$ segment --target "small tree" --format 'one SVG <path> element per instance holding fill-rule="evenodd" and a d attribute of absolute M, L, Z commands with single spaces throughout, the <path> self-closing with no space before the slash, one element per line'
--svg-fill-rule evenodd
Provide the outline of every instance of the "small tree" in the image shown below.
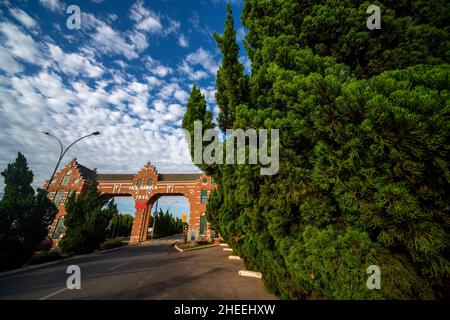
<path fill-rule="evenodd" d="M 42 241 L 47 234 L 49 226 L 56 215 L 57 209 L 49 199 L 45 190 L 39 189 L 36 194 L 31 185 L 33 181 L 33 173 L 28 167 L 27 160 L 23 154 L 19 153 L 16 159 L 13 163 L 8 164 L 7 168 L 1 173 L 5 180 L 5 185 L 4 196 L 0 203 L 0 270 L 6 270 L 19 267 L 32 257 L 35 248 L 38 243 Z"/>
<path fill-rule="evenodd" d="M 65 217 L 65 225 L 67 228 L 66 234 L 61 241 L 60 247 L 64 254 L 83 254 L 92 252 L 100 247 L 100 246 L 106 239 L 108 225 L 114 214 L 118 213 L 114 200 L 110 200 L 106 197 L 100 194 L 97 188 L 98 184 L 94 178 L 91 182 L 86 193 L 82 194 L 77 197 L 73 194 L 69 197 L 66 207 L 67 213 Z"/>

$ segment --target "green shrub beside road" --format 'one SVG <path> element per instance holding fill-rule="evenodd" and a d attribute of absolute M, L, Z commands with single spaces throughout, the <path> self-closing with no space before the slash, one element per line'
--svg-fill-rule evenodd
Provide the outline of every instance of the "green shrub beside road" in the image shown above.
<path fill-rule="evenodd" d="M 55 250 L 50 250 L 52 251 L 41 251 L 35 252 L 29 264 L 34 265 L 50 262 L 60 260 L 64 258 L 65 258 L 59 251 Z"/>
<path fill-rule="evenodd" d="M 121 239 L 117 238 L 115 239 L 113 239 L 105 241 L 100 247 L 100 250 L 107 250 L 119 247 L 125 246 L 126 244 Z"/>
<path fill-rule="evenodd" d="M 118 212 L 115 202 L 100 194 L 97 188 L 98 184 L 96 180 L 92 180 L 89 185 L 87 192 L 76 196 L 74 192 L 69 198 L 66 205 L 66 209 L 67 213 L 64 222 L 67 229 L 66 233 L 59 245 L 64 254 L 75 255 L 90 253 L 99 249 L 101 244 L 106 240 L 107 232 L 107 228 L 115 214 L 116 216 Z"/>

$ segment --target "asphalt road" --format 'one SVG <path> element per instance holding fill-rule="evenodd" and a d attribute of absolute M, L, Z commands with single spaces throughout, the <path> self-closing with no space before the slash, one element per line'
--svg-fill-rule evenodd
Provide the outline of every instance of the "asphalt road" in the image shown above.
<path fill-rule="evenodd" d="M 232 300 L 247 299 L 276 299 L 264 291 L 262 280 L 238 276 L 238 271 L 243 269 L 242 261 L 228 259 L 230 252 L 224 252 L 221 247 L 215 247 L 185 252 L 179 252 L 168 244 L 149 244 L 140 246 L 128 246 L 112 252 L 77 258 L 40 269 L 32 270 L 0 278 L 0 299 L 121 299 L 183 299 L 187 300 L 228 299 Z M 66 281 L 69 276 L 66 272 L 68 265 L 78 265 L 81 270 L 81 290 L 67 290 Z"/>

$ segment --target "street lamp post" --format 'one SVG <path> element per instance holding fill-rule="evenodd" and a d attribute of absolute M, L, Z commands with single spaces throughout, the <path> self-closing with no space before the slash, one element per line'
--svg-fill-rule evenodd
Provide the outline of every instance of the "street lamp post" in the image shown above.
<path fill-rule="evenodd" d="M 155 225 L 158 207 L 158 203 L 159 199 L 157 200 L 156 200 L 154 217 L 153 222 L 152 230 L 151 235 L 151 239 L 153 239 L 155 234 Z M 150 214 L 151 216 L 151 211 Z"/>
<path fill-rule="evenodd" d="M 62 143 L 60 139 L 48 132 L 41 132 L 44 134 L 53 138 L 57 140 L 60 146 L 60 153 L 58 161 L 50 179 L 46 187 L 47 192 L 52 182 L 57 171 L 61 161 L 69 149 L 78 142 L 82 140 L 91 136 L 96 136 L 101 134 L 97 131 L 82 137 L 78 139 L 71 144 L 65 149 L 64 148 Z"/>

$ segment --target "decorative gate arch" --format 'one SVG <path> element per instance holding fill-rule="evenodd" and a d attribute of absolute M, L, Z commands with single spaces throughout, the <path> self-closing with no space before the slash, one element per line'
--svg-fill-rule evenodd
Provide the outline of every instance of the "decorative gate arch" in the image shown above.
<path fill-rule="evenodd" d="M 49 197 L 58 207 L 58 213 L 49 231 L 49 235 L 56 245 L 63 234 L 61 226 L 65 213 L 65 204 L 70 194 L 74 192 L 78 194 L 85 192 L 91 180 L 96 177 L 98 184 L 99 191 L 103 194 L 113 197 L 130 196 L 134 199 L 136 212 L 130 239 L 130 243 L 139 243 L 147 240 L 151 210 L 157 199 L 162 196 L 182 195 L 188 199 L 190 205 L 189 228 L 189 239 L 211 239 L 211 231 L 208 223 L 204 228 L 204 220 L 202 216 L 206 210 L 206 203 L 211 191 L 217 187 L 210 177 L 202 173 L 194 174 L 159 174 L 154 166 L 148 163 L 135 174 L 100 174 L 79 164 L 75 158 L 61 170 L 55 176 L 49 188 Z"/>

